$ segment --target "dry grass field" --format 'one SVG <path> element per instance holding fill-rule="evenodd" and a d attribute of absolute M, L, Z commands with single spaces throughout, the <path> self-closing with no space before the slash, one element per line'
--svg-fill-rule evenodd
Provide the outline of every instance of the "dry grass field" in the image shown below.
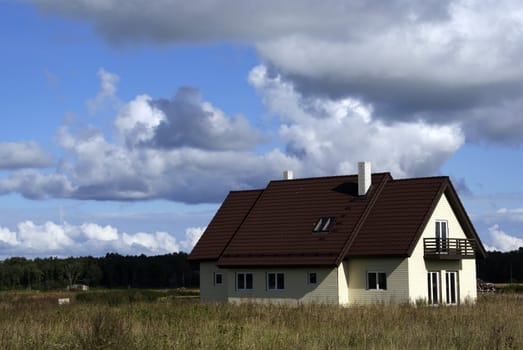
<path fill-rule="evenodd" d="M 0 296 L 0 348 L 8 349 L 350 349 L 523 349 L 523 296 L 519 294 L 500 294 L 481 296 L 476 305 L 463 305 L 456 307 L 417 307 L 406 305 L 379 305 L 345 308 L 317 305 L 293 307 L 254 305 L 225 305 L 199 304 L 196 300 L 169 295 L 160 297 L 155 301 L 150 298 L 116 298 L 107 292 L 108 298 L 78 298 L 72 293 L 24 293 L 2 292 Z M 71 305 L 57 306 L 57 297 L 71 297 Z"/>

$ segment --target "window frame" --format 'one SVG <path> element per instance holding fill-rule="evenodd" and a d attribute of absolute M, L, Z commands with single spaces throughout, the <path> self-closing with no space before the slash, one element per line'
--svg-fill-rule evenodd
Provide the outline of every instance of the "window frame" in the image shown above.
<path fill-rule="evenodd" d="M 316 285 L 318 284 L 317 279 L 317 272 L 308 272 L 307 275 L 307 284 L 310 285 Z M 311 282 L 311 277 L 314 276 L 314 282 Z"/>
<path fill-rule="evenodd" d="M 266 290 L 269 291 L 284 291 L 285 289 L 285 273 L 283 272 L 266 272 Z M 274 287 L 272 288 L 270 287 L 269 278 L 270 280 L 270 275 L 274 275 Z M 280 275 L 282 277 L 282 281 L 278 280 Z M 283 286 L 279 286 L 280 282 L 282 282 Z"/>
<path fill-rule="evenodd" d="M 448 220 L 441 219 L 437 219 L 436 221 L 435 219 L 435 227 L 434 236 L 436 239 L 437 248 L 438 252 L 443 253 L 447 252 L 448 248 L 449 230 Z"/>
<path fill-rule="evenodd" d="M 442 303 L 441 277 L 441 271 L 429 270 L 427 273 L 427 287 L 428 285 L 427 304 L 429 305 L 438 305 Z"/>
<path fill-rule="evenodd" d="M 214 286 L 224 285 L 223 284 L 223 273 L 219 272 L 214 272 L 213 278 L 213 282 Z M 220 281 L 218 283 L 218 276 L 220 277 Z"/>
<path fill-rule="evenodd" d="M 387 273 L 383 271 L 367 271 L 366 274 L 366 290 L 385 291 L 387 290 Z M 374 275 L 374 279 L 375 287 L 371 288 L 370 278 L 368 278 L 372 275 Z M 380 281 L 383 281 L 382 280 L 379 275 L 383 276 L 384 284 L 385 284 L 384 288 L 381 288 Z"/>
<path fill-rule="evenodd" d="M 236 291 L 242 292 L 245 291 L 250 291 L 254 289 L 254 274 L 251 272 L 236 272 L 235 277 L 235 283 Z M 243 288 L 239 288 L 239 278 L 241 274 L 243 277 Z M 249 289 L 248 285 L 248 275 L 252 276 L 251 277 L 251 285 Z"/>
<path fill-rule="evenodd" d="M 450 305 L 458 305 L 460 301 L 459 294 L 459 272 L 455 270 L 446 270 L 445 273 L 445 278 L 446 288 L 445 293 L 446 299 L 446 303 Z"/>

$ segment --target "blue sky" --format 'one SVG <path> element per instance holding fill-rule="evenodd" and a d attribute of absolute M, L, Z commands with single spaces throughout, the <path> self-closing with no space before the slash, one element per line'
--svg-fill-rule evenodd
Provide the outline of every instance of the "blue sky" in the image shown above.
<path fill-rule="evenodd" d="M 523 115 L 523 66 L 520 59 L 523 48 L 523 10 L 517 1 L 446 1 L 427 3 L 393 1 L 377 6 L 358 1 L 292 2 L 224 1 L 189 3 L 183 1 L 121 2 L 109 0 L 103 2 L 30 0 L 0 2 L 0 65 L 3 126 L 0 130 L 0 258 L 15 256 L 53 256 L 121 254 L 160 254 L 180 250 L 189 251 L 229 190 L 257 188 L 280 176 L 283 169 L 293 169 L 297 177 L 354 173 L 358 160 L 370 160 L 375 171 L 389 171 L 396 177 L 450 175 L 481 238 L 490 249 L 511 250 L 523 245 Z"/>

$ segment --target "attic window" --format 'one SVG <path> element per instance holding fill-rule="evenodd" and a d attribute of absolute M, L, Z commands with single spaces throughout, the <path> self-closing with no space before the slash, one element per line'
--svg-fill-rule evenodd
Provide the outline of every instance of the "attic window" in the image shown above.
<path fill-rule="evenodd" d="M 335 217 L 321 217 L 314 226 L 313 231 L 314 232 L 330 232 L 335 222 Z"/>

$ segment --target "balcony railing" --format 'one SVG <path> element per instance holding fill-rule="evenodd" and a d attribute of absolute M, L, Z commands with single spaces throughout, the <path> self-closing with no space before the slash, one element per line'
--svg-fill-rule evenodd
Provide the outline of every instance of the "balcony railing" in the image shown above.
<path fill-rule="evenodd" d="M 477 250 L 477 245 L 475 239 L 457 239 L 449 238 L 445 239 L 439 238 L 424 238 L 424 257 L 429 259 L 448 260 L 470 259 L 475 257 Z"/>

